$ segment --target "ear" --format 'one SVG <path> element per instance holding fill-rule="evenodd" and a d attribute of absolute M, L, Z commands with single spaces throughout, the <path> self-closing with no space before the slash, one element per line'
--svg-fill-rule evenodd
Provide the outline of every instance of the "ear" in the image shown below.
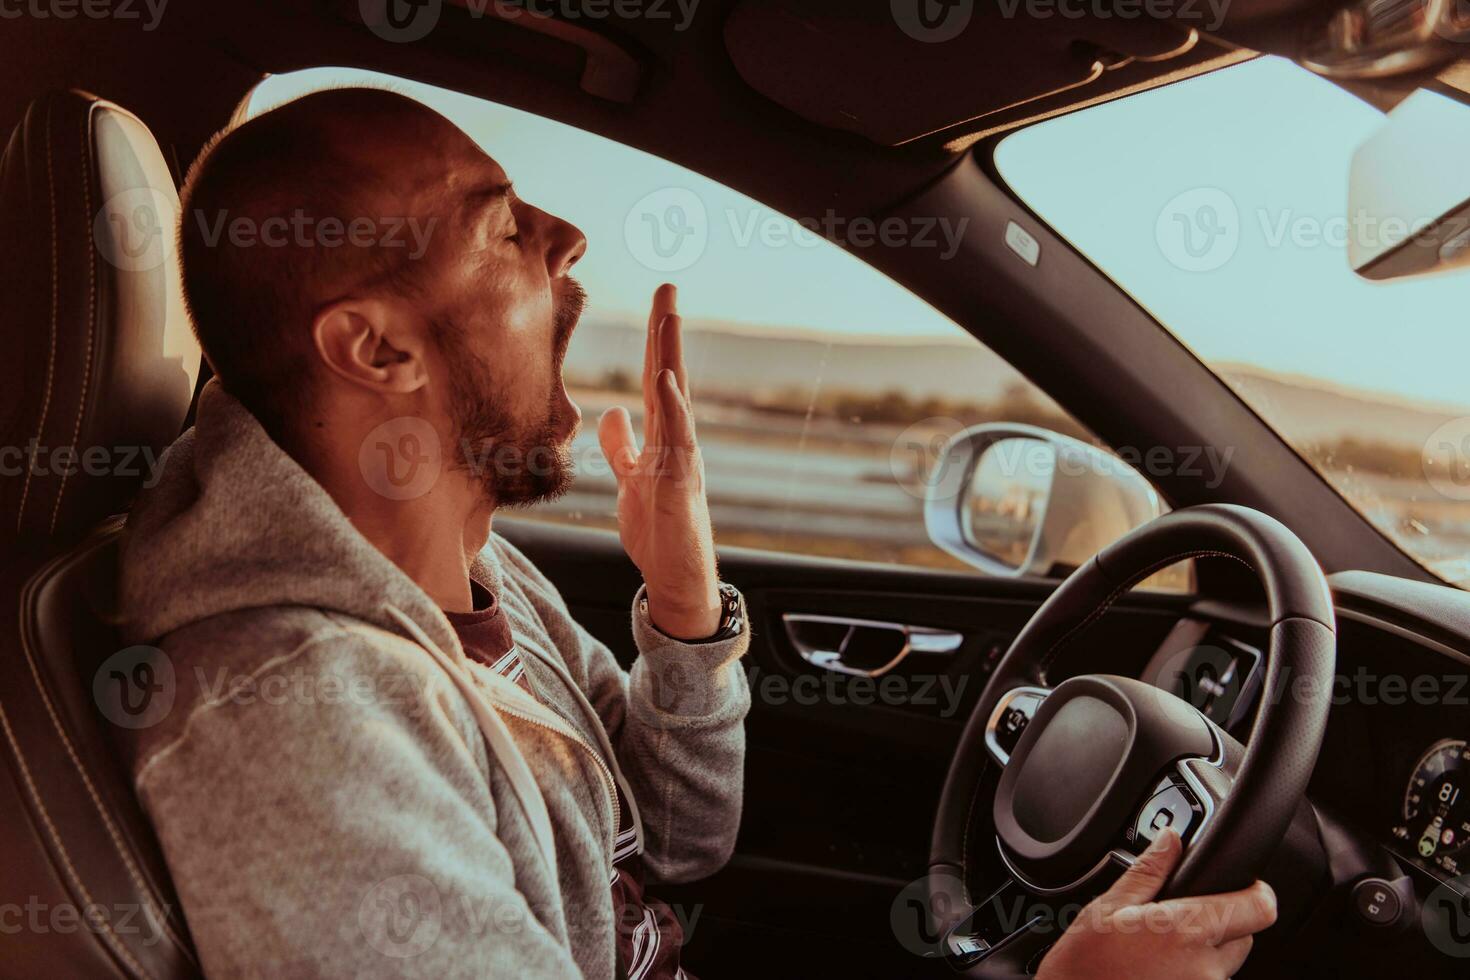
<path fill-rule="evenodd" d="M 383 393 L 406 394 L 421 388 L 428 380 L 423 343 L 424 334 L 415 318 L 402 308 L 377 300 L 345 300 L 329 306 L 319 312 L 312 325 L 314 346 L 324 366 L 339 377 L 358 386 Z"/>

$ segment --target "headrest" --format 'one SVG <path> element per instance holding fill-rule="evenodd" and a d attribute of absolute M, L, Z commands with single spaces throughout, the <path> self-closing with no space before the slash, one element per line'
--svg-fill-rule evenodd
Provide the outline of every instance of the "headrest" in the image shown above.
<path fill-rule="evenodd" d="M 189 407 L 200 366 L 200 351 L 187 322 L 175 245 L 178 199 L 171 173 L 154 138 L 142 122 L 118 106 L 83 92 L 51 92 L 31 104 L 0 159 L 0 295 L 7 301 L 0 313 L 4 355 L 0 360 L 0 544 L 74 540 L 105 516 L 125 509 L 140 486 L 155 476 L 161 452 L 179 433 Z"/>

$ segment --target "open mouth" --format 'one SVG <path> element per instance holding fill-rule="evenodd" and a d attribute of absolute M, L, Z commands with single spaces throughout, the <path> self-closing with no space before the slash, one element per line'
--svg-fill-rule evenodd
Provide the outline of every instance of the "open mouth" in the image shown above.
<path fill-rule="evenodd" d="M 582 420 L 582 412 L 568 392 L 563 372 L 568 347 L 585 308 L 587 297 L 586 291 L 576 279 L 567 277 L 554 311 L 556 366 L 558 393 L 558 410 L 555 414 L 557 421 L 566 420 L 560 428 L 565 428 L 569 438 L 577 433 Z"/>

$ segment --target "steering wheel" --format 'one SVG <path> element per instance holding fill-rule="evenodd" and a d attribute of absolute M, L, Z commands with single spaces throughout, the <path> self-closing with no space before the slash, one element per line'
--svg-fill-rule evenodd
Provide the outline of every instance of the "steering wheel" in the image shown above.
<path fill-rule="evenodd" d="M 970 976 L 992 978 L 1026 975 L 1059 932 L 1031 929 L 1028 922 L 986 920 L 982 904 L 1003 894 L 1022 903 L 1088 895 L 1100 889 L 1108 871 L 1129 865 L 1155 830 L 1172 825 L 1185 841 L 1184 855 L 1164 894 L 1199 895 L 1244 888 L 1256 879 L 1284 835 L 1304 795 L 1324 734 L 1335 667 L 1336 640 L 1334 610 L 1324 576 L 1310 552 L 1288 528 L 1258 511 L 1234 505 L 1203 505 L 1158 517 L 1101 551 L 1065 580 L 1034 615 L 998 664 L 966 727 L 943 789 L 930 853 L 929 907 L 943 955 Z M 1208 557 L 1232 559 L 1247 565 L 1264 585 L 1270 616 L 1269 646 L 1251 743 L 1244 749 L 1187 702 L 1137 679 L 1099 674 L 1075 676 L 1053 686 L 1051 673 L 1059 657 L 1135 583 L 1180 560 Z M 1010 879 L 979 887 L 972 879 L 983 849 L 998 853 Z"/>

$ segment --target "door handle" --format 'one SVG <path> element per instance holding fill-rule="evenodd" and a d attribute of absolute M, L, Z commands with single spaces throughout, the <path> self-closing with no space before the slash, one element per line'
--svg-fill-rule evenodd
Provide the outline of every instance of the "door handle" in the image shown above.
<path fill-rule="evenodd" d="M 849 676 L 880 677 L 893 669 L 912 652 L 935 655 L 950 655 L 959 650 L 964 640 L 963 633 L 891 622 L 812 614 L 784 613 L 782 619 L 788 638 L 800 657 L 814 666 Z"/>

